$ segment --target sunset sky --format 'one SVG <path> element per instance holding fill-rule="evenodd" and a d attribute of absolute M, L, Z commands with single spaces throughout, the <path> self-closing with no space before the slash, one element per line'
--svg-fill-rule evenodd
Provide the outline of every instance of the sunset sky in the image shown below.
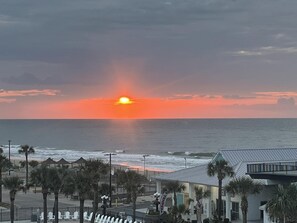
<path fill-rule="evenodd" d="M 0 119 L 39 118 L 246 118 L 297 117 L 297 1 L 287 0 L 94 0 L 53 0 L 49 1 L 29 0 L 3 0 L 0 9 Z M 128 96 L 133 103 L 124 104 L 117 103 L 120 96 Z"/>

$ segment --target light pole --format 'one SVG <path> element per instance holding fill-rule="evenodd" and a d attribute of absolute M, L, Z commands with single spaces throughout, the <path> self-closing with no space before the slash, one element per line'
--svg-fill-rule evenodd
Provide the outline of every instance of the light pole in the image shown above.
<path fill-rule="evenodd" d="M 11 140 L 8 140 L 9 145 L 8 143 L 9 149 L 9 158 L 8 156 L 9 160 L 9 164 L 10 162 L 10 150 Z M 9 171 L 8 172 L 10 176 L 10 166 L 9 168 Z"/>
<path fill-rule="evenodd" d="M 112 172 L 111 157 L 113 155 L 117 155 L 113 153 L 107 153 L 103 155 L 108 156 L 109 156 L 110 173 L 109 184 L 109 196 L 110 202 L 109 207 L 112 207 Z"/>
<path fill-rule="evenodd" d="M 107 203 L 108 196 L 104 195 L 101 197 L 102 201 L 102 206 L 101 207 L 103 208 L 102 213 L 104 215 L 106 215 L 106 211 Z"/>
<path fill-rule="evenodd" d="M 143 155 L 144 161 L 144 169 L 143 167 L 144 171 L 144 176 L 146 176 L 145 162 L 145 158 L 150 155 L 146 154 L 145 154 Z"/>

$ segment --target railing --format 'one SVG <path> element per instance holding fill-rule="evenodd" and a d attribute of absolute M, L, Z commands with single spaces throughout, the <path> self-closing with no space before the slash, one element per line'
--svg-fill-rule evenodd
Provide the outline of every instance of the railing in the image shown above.
<path fill-rule="evenodd" d="M 15 215 L 14 220 L 18 221 L 19 220 L 30 220 L 31 218 L 31 221 L 36 222 L 38 217 L 40 216 L 40 214 L 43 210 L 43 208 L 42 207 L 22 208 L 15 207 Z M 10 221 L 10 209 L 0 209 L 0 222 L 6 221 Z M 72 213 L 75 211 L 79 211 L 79 207 L 75 207 L 71 206 L 73 207 L 59 208 L 59 212 L 60 210 L 63 214 L 65 211 L 69 211 Z M 86 211 L 90 212 L 91 210 L 91 208 L 89 207 L 85 207 L 84 211 Z M 48 208 L 48 212 L 53 212 L 53 208 L 49 209 Z"/>
<path fill-rule="evenodd" d="M 41 213 L 44 210 L 40 207 L 36 208 L 17 208 L 16 206 L 15 211 L 15 215 L 14 219 L 15 221 L 24 220 L 31 220 L 31 222 L 41 222 L 39 218 Z M 121 212 L 124 213 L 124 216 L 119 216 L 119 214 L 118 210 L 107 210 L 106 213 L 108 216 L 115 217 L 120 217 L 124 219 L 128 216 L 132 216 L 132 208 L 126 207 L 127 208 L 122 208 Z M 138 215 L 140 214 L 136 213 L 136 219 L 141 222 L 152 222 L 157 221 L 155 220 L 159 218 L 159 216 L 149 216 L 144 214 Z M 0 222 L 6 221 L 10 221 L 10 210 L 8 209 L 0 209 Z M 79 211 L 79 207 L 68 207 L 66 208 L 59 208 L 59 210 L 63 215 L 65 211 L 69 211 L 72 215 L 75 211 Z M 91 207 L 86 207 L 83 209 L 89 213 L 93 212 Z M 99 208 L 98 213 L 102 212 L 101 208 Z M 48 209 L 48 212 L 53 211 L 53 209 Z"/>
<path fill-rule="evenodd" d="M 247 164 L 247 174 L 256 173 L 273 172 L 271 173 L 280 172 L 285 172 L 287 173 L 289 171 L 297 171 L 297 162 L 287 162 L 283 163 L 277 162 L 279 163 L 263 163 L 251 164 Z"/>

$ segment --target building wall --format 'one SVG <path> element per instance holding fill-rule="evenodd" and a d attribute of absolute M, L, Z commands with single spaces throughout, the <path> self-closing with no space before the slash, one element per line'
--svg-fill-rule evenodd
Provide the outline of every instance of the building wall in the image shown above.
<path fill-rule="evenodd" d="M 271 197 L 273 192 L 274 186 L 265 186 L 263 191 L 259 194 L 255 195 L 249 195 L 248 198 L 249 205 L 248 214 L 248 220 L 250 221 L 261 220 L 261 212 L 259 209 L 260 206 L 264 204 L 260 202 L 268 201 Z M 206 190 L 210 188 L 211 194 L 210 198 L 206 198 L 202 200 L 203 205 L 204 207 L 202 219 L 209 217 L 212 218 L 212 216 L 215 212 L 216 208 L 216 201 L 218 197 L 218 187 L 211 186 L 205 186 L 197 184 L 196 183 L 193 187 L 197 186 L 202 187 Z M 192 195 L 189 194 L 190 190 L 189 189 L 189 183 L 185 183 L 183 184 L 187 187 L 183 193 L 185 194 L 184 198 L 184 203 L 186 203 L 190 196 L 192 196 L 193 200 L 194 200 L 193 205 L 197 204 L 196 203 L 195 198 L 195 193 L 193 189 L 192 191 Z M 231 196 L 231 202 L 235 202 L 239 203 L 239 219 L 237 220 L 242 220 L 242 213 L 240 207 L 240 202 L 241 198 L 240 197 L 236 195 L 237 196 Z M 191 219 L 195 218 L 195 216 L 193 211 L 192 209 Z M 226 200 L 226 196 L 222 196 L 222 200 Z M 263 215 L 264 217 L 264 212 Z"/>
<path fill-rule="evenodd" d="M 262 205 L 261 202 L 266 202 L 272 197 L 273 189 L 274 191 L 274 186 L 265 186 L 261 193 L 259 194 L 253 195 L 249 195 L 248 200 L 249 204 L 248 215 L 248 220 L 260 220 L 261 218 L 261 212 L 258 208 Z"/>

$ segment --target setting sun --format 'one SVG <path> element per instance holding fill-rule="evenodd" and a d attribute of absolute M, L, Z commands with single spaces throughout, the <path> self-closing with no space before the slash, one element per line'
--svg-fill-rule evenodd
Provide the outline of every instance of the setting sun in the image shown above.
<path fill-rule="evenodd" d="M 132 104 L 133 103 L 131 99 L 127 97 L 120 97 L 118 100 L 118 104 L 127 105 L 128 104 Z"/>

